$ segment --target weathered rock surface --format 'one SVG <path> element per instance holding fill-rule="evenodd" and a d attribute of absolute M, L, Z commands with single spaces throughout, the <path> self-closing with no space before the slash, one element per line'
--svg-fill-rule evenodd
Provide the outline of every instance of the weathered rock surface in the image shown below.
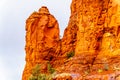
<path fill-rule="evenodd" d="M 51 15 L 46 7 L 41 7 L 43 8 L 40 8 L 39 12 L 35 12 L 31 14 L 31 16 L 27 19 L 26 24 L 26 44 L 25 48 L 26 52 L 26 64 L 23 75 L 23 80 L 28 80 L 28 76 L 29 77 L 31 73 L 31 69 L 37 64 L 41 64 L 46 65 L 48 60 L 49 61 L 53 59 L 52 58 L 56 57 L 59 52 L 58 53 L 59 49 L 59 28 L 57 20 L 55 19 L 53 15 Z M 44 70 L 46 66 L 43 66 L 43 68 Z"/>
<path fill-rule="evenodd" d="M 42 7 L 39 11 L 34 13 L 30 16 L 26 22 L 26 66 L 23 75 L 23 80 L 27 80 L 28 77 L 31 73 L 31 68 L 37 64 L 44 64 L 43 68 L 42 68 L 45 72 L 46 65 L 48 61 L 50 62 L 52 66 L 56 69 L 57 74 L 55 80 L 119 80 L 120 78 L 120 1 L 118 0 L 72 0 L 71 9 L 71 14 L 69 22 L 67 27 L 64 32 L 64 35 L 62 39 L 59 38 L 59 29 L 58 24 L 55 18 L 51 15 L 46 7 Z M 73 52 L 76 54 L 72 57 L 67 59 L 67 54 Z M 70 75 L 63 75 L 64 73 L 68 74 Z"/>

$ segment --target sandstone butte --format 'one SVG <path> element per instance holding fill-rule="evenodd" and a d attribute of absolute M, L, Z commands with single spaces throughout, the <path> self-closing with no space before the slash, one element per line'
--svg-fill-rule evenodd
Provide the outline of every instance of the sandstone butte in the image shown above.
<path fill-rule="evenodd" d="M 53 80 L 120 80 L 120 0 L 72 0 L 71 7 L 71 14 L 69 22 L 67 27 L 64 32 L 63 38 L 61 39 L 60 40 L 59 30 L 59 26 L 57 21 L 54 16 L 50 14 L 48 9 L 44 6 L 40 8 L 38 12 L 33 12 L 30 16 L 26 21 L 26 44 L 25 48 L 26 52 L 26 64 L 23 73 L 22 80 L 28 80 L 29 76 L 31 75 L 32 69 L 36 64 L 42 64 L 42 65 L 41 69 L 43 73 L 46 73 L 46 66 L 49 61 L 52 66 L 52 67 L 56 69 L 56 78 Z M 75 54 L 72 58 L 68 58 L 65 56 L 69 53 L 73 53 Z"/>

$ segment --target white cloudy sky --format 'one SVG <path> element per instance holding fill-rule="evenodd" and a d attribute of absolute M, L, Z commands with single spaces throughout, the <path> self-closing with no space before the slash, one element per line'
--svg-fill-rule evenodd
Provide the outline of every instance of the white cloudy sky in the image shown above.
<path fill-rule="evenodd" d="M 70 7 L 71 0 L 0 0 L 0 80 L 21 80 L 22 72 L 24 67 L 25 61 L 25 53 L 24 49 L 25 43 L 25 21 L 28 17 L 33 11 L 36 11 L 43 5 L 47 6 L 52 14 L 56 17 L 60 25 L 61 33 L 62 36 L 63 32 L 63 31 L 66 26 L 67 25 L 70 13 Z"/>

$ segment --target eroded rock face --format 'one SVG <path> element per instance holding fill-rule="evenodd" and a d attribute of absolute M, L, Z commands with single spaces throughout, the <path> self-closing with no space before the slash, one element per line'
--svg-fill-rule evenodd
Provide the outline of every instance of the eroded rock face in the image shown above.
<path fill-rule="evenodd" d="M 76 24 L 78 28 L 77 35 L 77 42 L 75 50 L 75 54 L 78 55 L 84 55 L 88 56 L 90 55 L 94 56 L 92 58 L 90 57 L 92 59 L 90 63 L 91 64 L 97 64 L 98 61 L 98 64 L 100 60 L 106 59 L 106 62 L 109 61 L 108 62 L 108 64 L 113 63 L 113 64 L 115 63 L 108 60 L 118 60 L 116 61 L 119 62 L 120 55 L 119 52 L 120 46 L 119 48 L 120 43 L 119 41 L 120 19 L 120 7 L 119 0 L 84 0 L 73 0 L 71 7 L 72 13 L 75 17 L 76 15 Z M 101 61 L 101 63 L 104 62 L 105 62 L 105 61 Z M 114 58 L 118 58 L 119 59 L 116 59 Z"/>
<path fill-rule="evenodd" d="M 44 7 L 40 8 L 39 12 L 35 12 L 31 14 L 31 16 L 27 19 L 26 24 L 26 44 L 25 48 L 26 52 L 26 64 L 23 75 L 23 80 L 28 80 L 29 77 L 31 73 L 31 69 L 37 64 L 41 64 L 46 65 L 47 63 L 47 61 L 49 61 L 53 59 L 53 57 L 56 57 L 59 52 L 58 53 L 59 49 L 59 28 L 57 20 L 55 19 L 53 15 L 50 14 L 47 8 L 43 6 Z M 43 68 L 44 70 L 46 66 L 43 66 Z"/>
<path fill-rule="evenodd" d="M 109 79 L 115 80 L 119 80 L 120 72 L 120 1 L 118 0 L 72 0 L 71 9 L 71 14 L 69 22 L 67 27 L 64 32 L 64 35 L 62 39 L 59 38 L 59 29 L 58 24 L 55 18 L 51 15 L 46 7 L 42 7 L 39 11 L 40 12 L 35 12 L 27 19 L 26 24 L 26 49 L 25 47 L 26 53 L 26 66 L 23 75 L 23 80 L 27 80 L 28 76 L 30 76 L 32 67 L 36 65 L 37 64 L 44 64 L 43 69 L 42 67 L 43 72 L 45 71 L 48 60 L 55 69 L 58 74 L 55 80 L 61 80 L 65 79 L 72 80 L 86 80 L 84 79 L 93 80 L 111 80 Z M 76 55 L 68 59 L 66 55 L 71 52 L 74 52 Z M 64 72 L 70 75 L 65 75 L 63 76 Z M 58 75 L 62 75 L 62 77 L 60 76 Z"/>
<path fill-rule="evenodd" d="M 97 74 L 98 74 L 100 69 L 104 75 L 104 76 L 109 74 L 111 74 L 103 71 L 113 71 L 113 73 L 117 70 L 115 69 L 120 69 L 120 41 L 119 43 L 120 35 L 120 1 L 118 0 L 72 0 L 71 9 L 71 15 L 70 20 L 68 26 L 65 31 L 62 41 L 62 51 L 65 56 L 66 54 L 66 53 L 71 51 L 75 51 L 75 56 L 69 60 L 65 60 L 63 65 L 58 68 L 58 72 L 78 73 L 82 75 L 83 73 L 83 76 L 86 72 L 90 74 L 90 73 L 94 72 Z M 102 80 L 106 80 L 110 79 L 110 77 L 109 75 L 106 79 L 104 79 Z M 73 40 L 72 38 L 73 36 Z"/>

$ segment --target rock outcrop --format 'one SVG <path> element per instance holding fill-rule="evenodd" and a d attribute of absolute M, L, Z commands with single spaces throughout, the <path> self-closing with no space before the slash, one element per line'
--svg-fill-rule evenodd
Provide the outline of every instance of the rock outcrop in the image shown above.
<path fill-rule="evenodd" d="M 26 66 L 23 75 L 23 80 L 27 80 L 28 76 L 30 76 L 32 67 L 36 64 L 44 64 L 44 66 L 42 69 L 44 73 L 45 71 L 47 62 L 49 61 L 54 68 L 55 68 L 57 73 L 56 76 L 55 80 L 86 80 L 84 79 L 91 80 L 119 80 L 120 78 L 120 1 L 118 0 L 72 0 L 71 9 L 71 14 L 69 22 L 67 27 L 64 32 L 64 35 L 62 39 L 59 38 L 59 29 L 58 24 L 55 18 L 51 15 L 46 7 L 42 7 L 39 11 L 34 13 L 30 16 L 26 22 Z M 64 74 L 65 73 L 70 75 L 68 75 L 60 76 Z M 69 53 L 74 53 L 74 55 L 73 55 Z M 66 56 L 69 54 L 70 57 Z"/>
<path fill-rule="evenodd" d="M 50 14 L 47 8 L 43 6 L 44 7 L 40 8 L 38 12 L 36 12 L 32 13 L 30 17 L 27 19 L 26 24 L 26 44 L 25 48 L 26 52 L 26 63 L 25 68 L 23 74 L 23 78 L 21 79 L 25 80 L 29 80 L 28 79 L 31 73 L 32 68 L 37 64 L 43 64 L 42 70 L 43 68 L 43 71 L 46 67 L 47 61 L 49 61 L 53 59 L 53 58 L 57 56 L 59 49 L 60 44 L 59 41 L 59 26 L 57 21 L 54 17 L 54 16 Z"/>

